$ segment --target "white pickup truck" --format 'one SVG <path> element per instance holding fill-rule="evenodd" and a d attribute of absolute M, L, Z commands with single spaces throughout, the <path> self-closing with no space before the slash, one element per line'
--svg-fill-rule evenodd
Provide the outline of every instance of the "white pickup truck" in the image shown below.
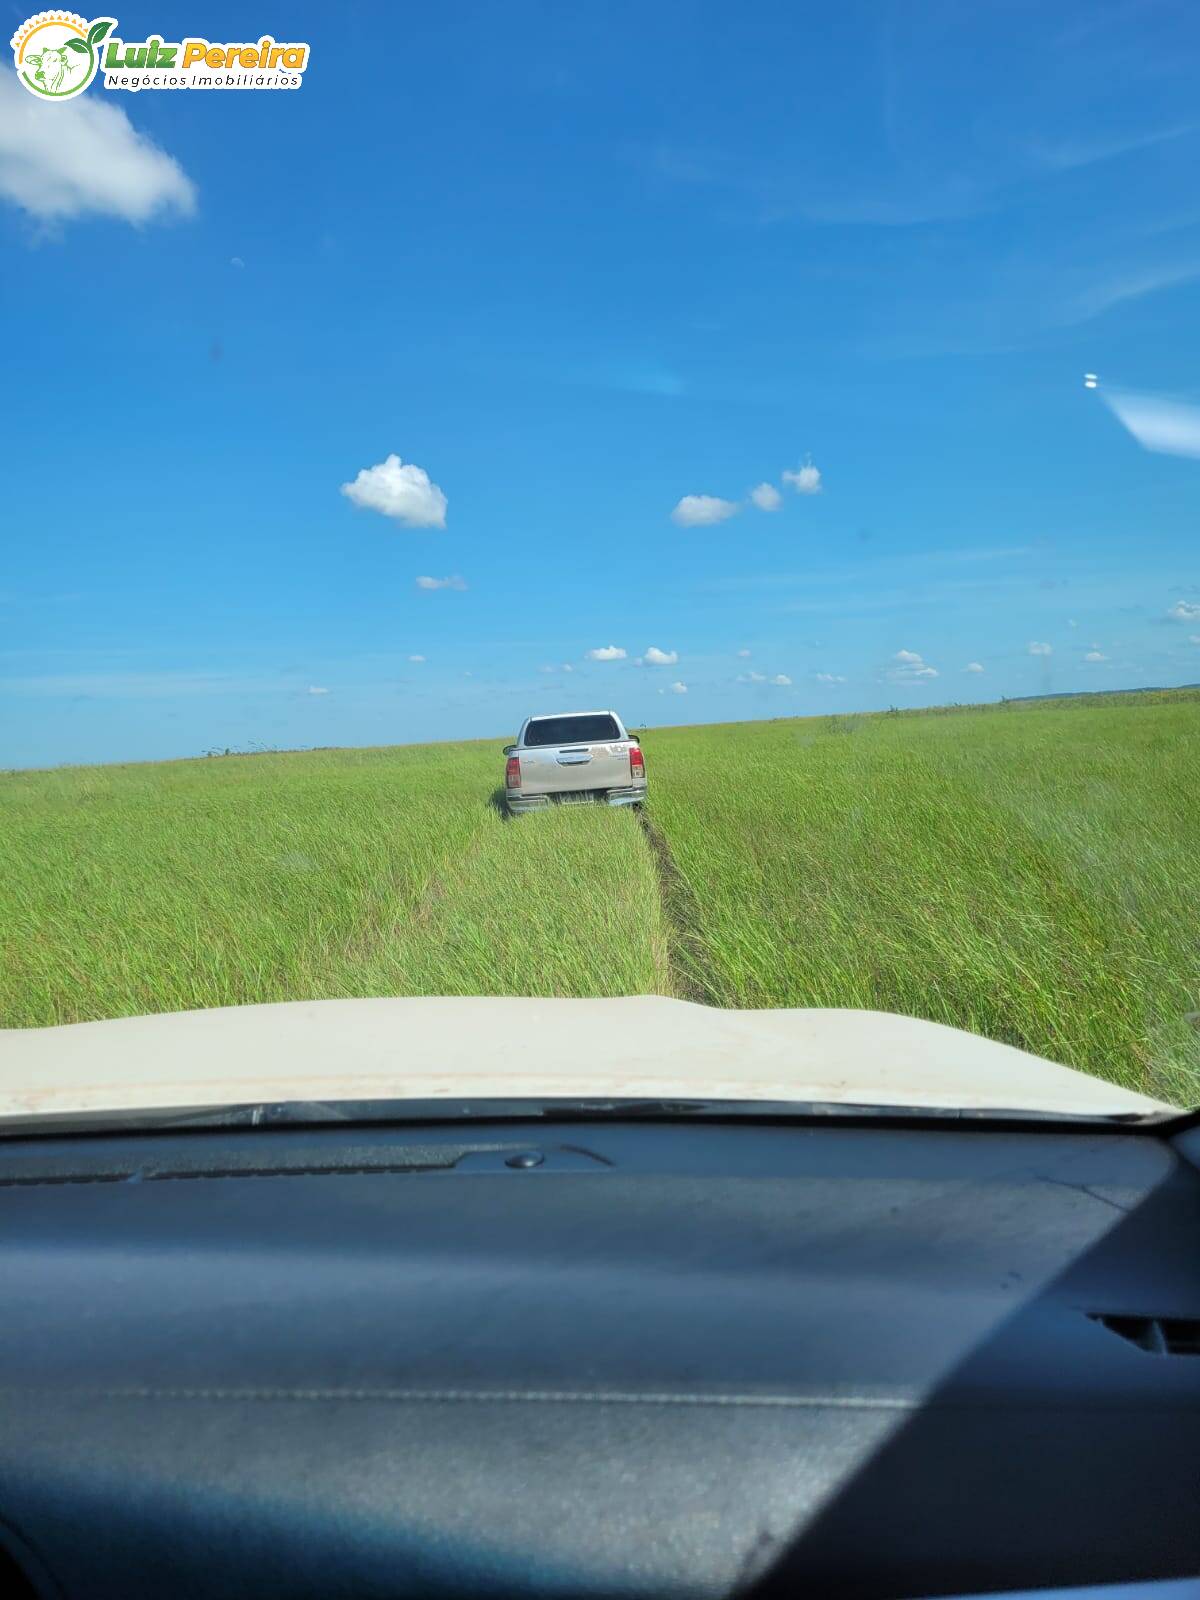
<path fill-rule="evenodd" d="M 508 811 L 515 814 L 557 803 L 605 803 L 611 805 L 637 805 L 645 799 L 647 786 L 644 758 L 637 735 L 631 735 L 613 710 L 563 713 L 526 718 L 514 744 L 506 746 L 505 800 Z"/>

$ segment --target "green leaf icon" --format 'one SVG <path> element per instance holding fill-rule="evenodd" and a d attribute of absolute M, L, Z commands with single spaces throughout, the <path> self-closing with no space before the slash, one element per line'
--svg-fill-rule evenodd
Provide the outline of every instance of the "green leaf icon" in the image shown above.
<path fill-rule="evenodd" d="M 78 53 L 88 53 L 89 47 L 84 41 L 76 37 L 72 37 L 65 41 L 66 47 Z"/>
<path fill-rule="evenodd" d="M 92 24 L 87 35 L 87 43 L 94 47 L 101 41 L 110 30 L 113 24 L 111 19 L 103 19 Z"/>

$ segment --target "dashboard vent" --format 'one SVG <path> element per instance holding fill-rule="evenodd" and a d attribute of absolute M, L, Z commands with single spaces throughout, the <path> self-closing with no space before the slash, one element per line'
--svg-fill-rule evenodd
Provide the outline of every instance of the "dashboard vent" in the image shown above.
<path fill-rule="evenodd" d="M 1090 1319 L 1098 1322 L 1128 1342 L 1147 1352 L 1160 1355 L 1185 1355 L 1200 1356 L 1200 1319 L 1166 1318 L 1089 1313 Z"/>

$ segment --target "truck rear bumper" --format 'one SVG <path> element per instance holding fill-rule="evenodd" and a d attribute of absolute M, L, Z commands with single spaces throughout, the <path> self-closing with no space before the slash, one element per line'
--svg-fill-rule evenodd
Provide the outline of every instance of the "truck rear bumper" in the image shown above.
<path fill-rule="evenodd" d="M 546 809 L 555 804 L 606 804 L 610 806 L 623 806 L 639 804 L 646 799 L 647 787 L 643 785 L 596 790 L 561 791 L 557 793 L 527 794 L 517 791 L 506 791 L 505 801 L 508 811 L 514 815 L 535 810 Z"/>

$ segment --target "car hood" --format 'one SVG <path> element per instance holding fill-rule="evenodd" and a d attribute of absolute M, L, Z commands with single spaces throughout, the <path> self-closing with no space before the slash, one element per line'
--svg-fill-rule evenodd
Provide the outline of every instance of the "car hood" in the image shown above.
<path fill-rule="evenodd" d="M 919 1109 L 1019 1110 L 1104 1116 L 1162 1111 L 1162 1103 L 1001 1043 L 928 1021 L 872 1011 L 824 1009 L 725 1010 L 657 996 L 604 999 L 430 998 L 341 999 L 214 1009 L 0 1032 L 0 1116 L 216 1106 L 230 1103 L 349 1100 L 618 1098 L 845 1102 Z"/>

